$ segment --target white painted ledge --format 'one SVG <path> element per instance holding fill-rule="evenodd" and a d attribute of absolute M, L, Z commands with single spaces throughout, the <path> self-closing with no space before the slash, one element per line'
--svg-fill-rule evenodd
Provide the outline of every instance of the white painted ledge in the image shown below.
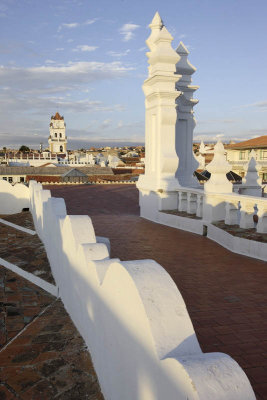
<path fill-rule="evenodd" d="M 208 238 L 216 242 L 231 251 L 235 253 L 259 259 L 263 261 L 267 261 L 267 243 L 260 242 L 246 239 L 236 236 L 234 236 L 227 232 L 217 227 L 212 224 L 207 224 L 208 228 L 207 235 Z"/>
<path fill-rule="evenodd" d="M 56 297 L 58 297 L 58 287 L 54 285 L 49 283 L 42 279 L 32 274 L 13 264 L 8 262 L 1 258 L 0 259 L 0 265 L 1 265 L 6 268 L 24 278 L 46 291 L 52 295 Z"/>
<path fill-rule="evenodd" d="M 36 232 L 30 229 L 26 228 L 23 227 L 18 225 L 5 220 L 0 218 L 0 223 L 2 223 L 18 230 L 22 231 L 31 235 L 36 235 Z"/>

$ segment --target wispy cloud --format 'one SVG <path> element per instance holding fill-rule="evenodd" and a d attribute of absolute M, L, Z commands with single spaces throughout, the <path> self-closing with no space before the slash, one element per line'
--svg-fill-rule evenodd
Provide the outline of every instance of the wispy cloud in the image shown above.
<path fill-rule="evenodd" d="M 61 23 L 58 28 L 58 32 L 60 32 L 63 28 L 70 29 L 76 28 L 85 25 L 90 25 L 94 23 L 99 19 L 97 18 L 93 18 L 95 19 L 89 19 L 84 22 L 79 23 L 77 22 L 65 23 Z"/>
<path fill-rule="evenodd" d="M 130 53 L 130 49 L 128 49 L 123 52 L 108 51 L 107 54 L 113 57 L 119 58 L 125 56 L 126 56 Z"/>
<path fill-rule="evenodd" d="M 237 119 L 209 119 L 207 120 L 198 120 L 197 123 L 198 125 L 209 124 L 216 124 L 220 123 L 227 124 L 233 124 L 239 122 Z"/>
<path fill-rule="evenodd" d="M 56 109 L 77 113 L 104 112 L 123 112 L 124 106 L 120 104 L 106 104 L 97 100 L 88 98 L 87 94 L 85 99 L 83 90 L 87 89 L 91 83 L 106 80 L 113 80 L 125 76 L 132 68 L 123 64 L 119 61 L 107 63 L 99 62 L 69 62 L 65 64 L 58 65 L 50 62 L 54 60 L 48 60 L 46 64 L 36 67 L 27 68 L 17 67 L 8 67 L 0 66 L 0 87 L 7 89 L 5 90 L 0 90 L 0 114 L 1 124 L 0 131 L 13 130 L 18 132 L 22 129 L 19 122 L 25 112 L 30 110 L 31 115 L 39 116 L 49 114 Z M 10 117 L 13 121 L 10 125 Z"/>
<path fill-rule="evenodd" d="M 95 46 L 83 45 L 78 45 L 77 47 L 72 50 L 72 51 L 77 52 L 79 51 L 84 52 L 90 52 L 94 51 L 99 47 Z"/>
<path fill-rule="evenodd" d="M 263 100 L 265 101 L 261 101 L 250 104 L 247 104 L 235 107 L 236 108 L 257 108 L 261 110 L 266 110 L 267 108 L 267 100 Z"/>
<path fill-rule="evenodd" d="M 97 18 L 93 18 L 95 19 L 89 19 L 83 23 L 85 24 L 83 25 L 90 25 L 94 23 L 99 19 Z"/>
<path fill-rule="evenodd" d="M 81 24 L 74 22 L 76 23 L 63 23 L 59 26 L 58 31 L 59 33 L 63 28 L 72 29 L 77 27 Z"/>
<path fill-rule="evenodd" d="M 123 41 L 128 41 L 132 39 L 133 39 L 134 35 L 134 31 L 140 27 L 140 25 L 129 23 L 125 24 L 119 29 L 120 34 L 123 36 Z"/>
<path fill-rule="evenodd" d="M 100 129 L 105 129 L 110 127 L 112 123 L 112 120 L 111 119 L 107 119 L 103 121 L 100 125 Z"/>

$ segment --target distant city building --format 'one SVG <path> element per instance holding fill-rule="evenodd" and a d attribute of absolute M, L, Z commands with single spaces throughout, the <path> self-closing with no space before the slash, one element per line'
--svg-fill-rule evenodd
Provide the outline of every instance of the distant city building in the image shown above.
<path fill-rule="evenodd" d="M 66 125 L 64 121 L 64 117 L 62 116 L 57 112 L 54 116 L 51 116 L 50 129 L 50 135 L 48 141 L 49 147 L 49 151 L 52 153 L 66 153 L 67 151 L 67 144 L 66 129 Z"/>
<path fill-rule="evenodd" d="M 243 177 L 246 171 L 246 167 L 250 159 L 250 152 L 254 149 L 258 173 L 262 182 L 267 182 L 267 135 L 258 137 L 249 140 L 226 146 L 227 158 L 228 162 L 232 165 L 232 170 Z"/>

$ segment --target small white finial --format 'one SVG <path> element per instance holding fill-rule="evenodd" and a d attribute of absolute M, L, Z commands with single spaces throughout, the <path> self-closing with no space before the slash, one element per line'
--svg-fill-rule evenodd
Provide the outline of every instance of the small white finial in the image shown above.
<path fill-rule="evenodd" d="M 223 144 L 219 139 L 214 148 L 214 157 L 212 161 L 208 164 L 206 168 L 211 174 L 210 180 L 205 183 L 204 188 L 205 192 L 220 193 L 227 193 L 232 192 L 232 183 L 227 179 L 226 175 L 231 169 L 231 165 L 227 161 L 225 156 L 225 152 Z"/>
<path fill-rule="evenodd" d="M 187 48 L 181 40 L 176 50 L 176 52 L 180 55 L 188 55 L 189 53 L 189 52 Z"/>

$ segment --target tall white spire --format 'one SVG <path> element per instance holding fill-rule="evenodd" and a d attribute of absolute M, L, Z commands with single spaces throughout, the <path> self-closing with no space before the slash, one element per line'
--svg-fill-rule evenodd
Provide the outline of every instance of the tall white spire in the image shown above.
<path fill-rule="evenodd" d="M 175 129 L 176 115 L 175 100 L 181 93 L 175 89 L 175 84 L 180 77 L 176 72 L 176 64 L 180 58 L 171 45 L 173 38 L 164 25 L 158 13 L 156 13 L 150 25 L 151 33 L 147 43 L 151 51 L 147 53 L 149 66 L 149 77 L 144 81 L 143 88 L 146 98 L 145 102 L 146 108 L 146 152 L 145 163 L 146 167 L 145 174 L 139 178 L 138 185 L 139 189 L 152 191 L 173 191 L 180 186 L 175 176 L 179 161 L 175 149 Z"/>
<path fill-rule="evenodd" d="M 194 93 L 199 87 L 191 85 L 191 76 L 197 70 L 188 60 L 189 52 L 183 42 L 180 42 L 176 50 L 176 51 L 180 58 L 176 65 L 176 73 L 182 77 L 176 82 L 176 89 L 183 94 L 176 99 L 177 109 L 176 134 L 176 151 L 179 158 L 179 167 L 176 173 L 176 176 L 182 186 L 199 186 L 197 179 L 193 175 L 194 171 L 198 168 L 198 164 L 193 154 L 192 146 L 193 142 L 193 133 L 196 123 L 193 112 L 193 108 L 199 101 L 193 98 Z"/>

